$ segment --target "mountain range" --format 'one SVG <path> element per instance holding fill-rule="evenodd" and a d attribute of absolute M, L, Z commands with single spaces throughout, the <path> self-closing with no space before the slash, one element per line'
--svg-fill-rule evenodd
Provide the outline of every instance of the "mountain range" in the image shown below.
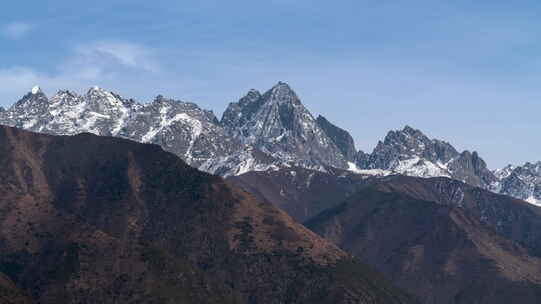
<path fill-rule="evenodd" d="M 189 166 L 179 158 L 156 145 L 142 144 L 120 138 L 100 137 L 87 133 L 74 136 L 53 136 L 33 133 L 10 127 L 0 127 L 0 303 L 271 303 L 349 303 L 398 304 L 417 303 L 411 296 L 394 287 L 374 271 L 340 249 L 294 221 L 284 212 L 271 205 L 259 201 L 248 193 L 227 183 L 220 177 L 207 174 Z"/>
<path fill-rule="evenodd" d="M 158 96 L 150 103 L 140 103 L 94 86 L 84 95 L 62 90 L 49 99 L 37 86 L 8 109 L 0 109 L 0 124 L 12 127 L 0 127 L 0 269 L 0 302 L 13 303 L 101 302 L 160 303 L 384 303 L 464 304 L 471 303 L 538 303 L 541 298 L 541 210 L 537 205 L 541 196 L 541 163 L 509 166 L 492 172 L 477 152 L 458 151 L 448 142 L 431 138 L 409 126 L 389 132 L 370 154 L 356 149 L 352 135 L 322 116 L 313 117 L 287 83 L 279 83 L 264 93 L 252 89 L 237 102 L 230 103 L 221 119 L 193 103 Z"/>
<path fill-rule="evenodd" d="M 349 133 L 330 122 L 323 116 L 314 117 L 302 103 L 297 95 L 288 84 L 280 82 L 264 93 L 252 89 L 237 102 L 230 103 L 220 120 L 210 111 L 202 109 L 194 103 L 170 99 L 159 95 L 151 103 L 140 103 L 94 86 L 84 96 L 63 89 L 49 99 L 39 87 L 35 87 L 8 109 L 0 109 L 0 124 L 48 134 L 69 135 L 87 132 L 99 135 L 125 138 L 145 143 L 154 143 L 179 156 L 189 164 L 204 171 L 226 177 L 254 171 L 276 170 L 294 166 L 326 172 L 330 168 L 347 169 L 359 174 L 381 176 L 398 174 L 421 177 L 433 177 L 444 176 L 463 181 L 469 184 L 525 200 L 533 204 L 541 204 L 541 162 L 506 167 L 492 172 L 477 152 L 457 151 L 451 144 L 441 140 L 429 138 L 420 131 L 408 126 L 401 130 L 390 131 L 383 141 L 378 142 L 372 153 L 357 151 L 353 139 Z"/>
<path fill-rule="evenodd" d="M 423 178 L 402 175 L 376 176 L 363 176 L 343 169 L 334 169 L 324 172 L 302 168 L 287 168 L 269 172 L 253 172 L 226 178 L 229 182 L 251 193 L 260 200 L 279 207 L 310 229 L 336 244 L 349 253 L 367 262 L 386 275 L 394 283 L 417 296 L 422 303 L 431 304 L 450 303 L 508 303 L 518 301 L 522 303 L 537 303 L 540 298 L 541 258 L 541 209 L 524 201 L 467 184 L 447 177 Z"/>

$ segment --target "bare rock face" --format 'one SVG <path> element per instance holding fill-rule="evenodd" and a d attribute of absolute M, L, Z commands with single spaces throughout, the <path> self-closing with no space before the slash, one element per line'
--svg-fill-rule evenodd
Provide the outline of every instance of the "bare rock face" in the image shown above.
<path fill-rule="evenodd" d="M 324 166 L 331 166 L 339 168 L 347 168 L 347 160 L 335 143 L 320 126 L 309 111 L 305 108 L 293 90 L 286 84 L 281 82 L 262 95 L 256 91 L 251 91 L 237 103 L 230 104 L 223 116 L 221 123 L 232 136 L 241 142 L 255 147 L 277 159 L 300 166 L 311 168 L 320 168 Z"/>
<path fill-rule="evenodd" d="M 350 162 L 354 162 L 357 152 L 354 141 L 351 135 L 345 130 L 338 127 L 330 122 L 323 116 L 319 115 L 317 119 L 318 124 L 325 132 L 331 139 L 340 150 L 346 159 L 346 160 Z"/>
<path fill-rule="evenodd" d="M 74 136 L 54 136 L 32 133 L 9 127 L 0 127 L 0 272 L 0 299 L 7 296 L 18 303 L 412 303 L 408 296 L 390 286 L 377 275 L 333 245 L 295 222 L 283 212 L 268 204 L 262 203 L 246 192 L 231 186 L 218 177 L 209 175 L 189 166 L 174 154 L 163 151 L 159 146 L 110 137 L 99 137 L 87 133 Z"/>

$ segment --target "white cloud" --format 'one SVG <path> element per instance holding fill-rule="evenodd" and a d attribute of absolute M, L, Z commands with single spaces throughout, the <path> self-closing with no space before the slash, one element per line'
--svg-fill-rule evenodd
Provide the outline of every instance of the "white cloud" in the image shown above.
<path fill-rule="evenodd" d="M 22 22 L 15 22 L 8 24 L 4 27 L 2 31 L 3 35 L 9 38 L 14 39 L 18 39 L 23 37 L 29 33 L 32 29 L 34 27 L 30 24 Z"/>
<path fill-rule="evenodd" d="M 141 71 L 150 74 L 152 78 L 159 79 L 161 74 L 160 67 L 153 50 L 142 45 L 128 42 L 112 42 L 96 42 L 79 45 L 73 48 L 72 53 L 51 72 L 38 70 L 32 67 L 18 66 L 0 69 L 0 84 L 9 84 L 0 86 L 0 105 L 7 106 L 13 103 L 32 87 L 38 85 L 47 92 L 47 90 L 69 89 L 79 91 L 85 90 L 92 85 L 114 85 L 113 89 L 126 83 L 135 83 Z"/>
<path fill-rule="evenodd" d="M 99 62 L 110 61 L 114 61 L 117 63 L 128 67 L 141 69 L 153 72 L 159 71 L 159 65 L 156 60 L 153 59 L 152 50 L 144 46 L 127 42 L 109 41 L 100 41 L 92 43 L 80 45 L 76 48 L 77 57 L 86 61 L 94 61 Z"/>

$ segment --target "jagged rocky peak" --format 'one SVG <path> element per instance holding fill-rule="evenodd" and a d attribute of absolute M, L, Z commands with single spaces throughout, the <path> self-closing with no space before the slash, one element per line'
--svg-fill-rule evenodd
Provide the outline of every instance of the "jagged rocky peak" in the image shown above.
<path fill-rule="evenodd" d="M 177 114 L 177 113 L 182 112 L 195 118 L 205 120 L 213 124 L 219 125 L 219 122 L 213 111 L 200 108 L 196 103 L 191 102 L 187 101 L 183 101 L 165 97 L 162 95 L 158 95 L 151 104 L 150 107 L 153 110 L 160 112 L 169 112 Z"/>
<path fill-rule="evenodd" d="M 252 145 L 257 148 L 275 158 L 287 162 L 292 162 L 302 166 L 313 167 L 332 166 L 342 168 L 347 168 L 347 162 L 345 157 L 337 146 L 317 123 L 313 116 L 302 104 L 296 93 L 285 82 L 280 82 L 263 94 L 253 90 L 236 103 L 231 103 L 224 113 L 221 123 L 230 135 L 245 144 Z"/>
<path fill-rule="evenodd" d="M 489 170 L 484 160 L 479 156 L 477 152 L 463 151 L 460 156 L 451 162 L 448 167 L 455 177 L 471 185 L 488 188 L 498 180 L 494 173 Z"/>
<path fill-rule="evenodd" d="M 26 107 L 35 105 L 40 104 L 46 104 L 48 101 L 48 99 L 44 92 L 43 92 L 39 86 L 34 86 L 32 89 L 17 102 L 16 102 L 14 106 L 17 107 L 23 106 Z"/>
<path fill-rule="evenodd" d="M 279 123 L 281 127 L 290 130 L 293 126 L 291 119 L 292 117 L 293 105 L 302 106 L 300 101 L 296 94 L 289 85 L 283 82 L 279 82 L 262 95 L 259 91 L 252 89 L 236 103 L 230 103 L 222 118 L 222 124 L 236 133 L 234 129 L 247 125 L 257 124 L 254 120 L 256 114 L 262 110 L 267 110 L 266 115 L 276 115 L 277 119 L 266 123 Z"/>
<path fill-rule="evenodd" d="M 25 95 L 8 109 L 0 117 L 0 124 L 21 128 L 28 129 L 34 131 L 40 131 L 39 125 L 42 119 L 46 120 L 50 118 L 47 111 L 49 100 L 43 91 L 37 86 L 35 86 Z"/>
<path fill-rule="evenodd" d="M 340 150 L 347 160 L 354 163 L 357 153 L 354 140 L 352 136 L 345 130 L 333 124 L 329 121 L 323 116 L 319 115 L 316 120 L 318 124 L 332 140 Z"/>
<path fill-rule="evenodd" d="M 114 92 L 108 91 L 104 89 L 97 86 L 93 86 L 95 87 L 90 88 L 86 94 L 86 99 L 92 104 L 107 106 L 112 107 L 123 107 L 124 105 L 129 103 L 129 100 L 126 100 L 122 97 Z"/>
<path fill-rule="evenodd" d="M 258 110 L 262 103 L 261 94 L 258 90 L 252 89 L 236 103 L 230 103 L 223 115 L 221 123 L 223 126 L 233 130 L 238 126 L 242 125 L 249 121 L 254 113 Z"/>
<path fill-rule="evenodd" d="M 449 144 L 443 141 L 430 139 L 422 132 L 409 126 L 405 126 L 402 130 L 390 131 L 386 136 L 383 142 L 379 142 L 367 161 L 366 157 L 361 158 L 365 163 L 358 163 L 359 168 L 374 169 L 395 170 L 399 173 L 417 174 L 415 172 L 409 172 L 412 166 L 425 165 L 430 167 L 428 171 L 422 170 L 418 174 L 425 175 L 430 176 L 434 175 L 439 176 L 448 176 L 445 168 L 447 163 L 460 154 Z"/>
<path fill-rule="evenodd" d="M 499 178 L 499 182 L 495 183 L 494 186 L 495 190 L 501 193 L 522 199 L 536 205 L 541 206 L 541 162 L 532 163 L 528 162 L 521 166 L 514 166 L 510 165 L 502 169 L 495 171 L 495 175 Z"/>
<path fill-rule="evenodd" d="M 422 132 L 409 126 L 405 126 L 401 131 L 390 131 L 387 135 L 383 143 L 378 144 L 379 147 L 386 146 L 392 146 L 398 153 L 408 155 L 414 155 L 426 158 L 431 161 L 435 162 L 440 161 L 446 163 L 459 154 L 454 147 L 453 147 L 448 143 L 444 141 L 429 138 Z"/>
<path fill-rule="evenodd" d="M 70 90 L 60 90 L 56 93 L 55 98 L 56 96 L 65 97 L 78 98 L 81 96 L 76 92 L 74 92 Z"/>
<path fill-rule="evenodd" d="M 293 90 L 287 83 L 283 82 L 278 82 L 277 84 L 264 94 L 264 98 L 276 103 L 282 103 L 299 105 L 301 104 L 300 100 L 296 94 Z"/>
<path fill-rule="evenodd" d="M 205 162 L 211 159 L 223 157 L 239 149 L 240 145 L 236 140 L 228 136 L 219 123 L 213 112 L 202 109 L 194 103 L 175 100 L 158 95 L 152 103 L 137 106 L 121 128 L 118 136 L 146 143 L 152 143 L 160 145 L 166 150 L 174 153 L 182 158 L 192 166 L 199 167 Z"/>
<path fill-rule="evenodd" d="M 373 152 L 369 155 L 358 153 L 357 158 L 357 166 L 363 169 L 377 169 L 386 170 L 390 173 L 424 177 L 446 176 L 466 182 L 472 185 L 487 189 L 498 180 L 487 167 L 485 163 L 476 152 L 465 151 L 460 154 L 450 143 L 436 139 L 431 139 L 419 130 L 406 126 L 402 130 L 390 131 L 383 141 L 379 142 Z"/>
<path fill-rule="evenodd" d="M 92 99 L 97 99 L 112 98 L 116 97 L 114 95 L 104 89 L 97 86 L 93 86 L 88 90 L 86 94 L 87 98 Z"/>
<path fill-rule="evenodd" d="M 82 97 L 76 93 L 68 90 L 59 90 L 50 100 L 50 107 L 54 108 L 68 106 L 72 106 L 81 102 L 82 101 Z"/>

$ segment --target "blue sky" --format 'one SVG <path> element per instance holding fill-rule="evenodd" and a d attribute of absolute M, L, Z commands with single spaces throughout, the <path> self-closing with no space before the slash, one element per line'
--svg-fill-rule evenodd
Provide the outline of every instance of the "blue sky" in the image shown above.
<path fill-rule="evenodd" d="M 541 38 L 541 3 L 537 1 L 354 1 L 287 1 L 283 0 L 251 1 L 144 1 L 124 0 L 108 1 L 21 0 L 4 2 L 0 15 L 0 105 L 9 106 L 37 83 L 50 95 L 65 88 L 83 92 L 94 84 L 146 103 L 159 94 L 194 102 L 221 115 L 227 104 L 238 99 L 252 87 L 264 91 L 280 80 L 290 84 L 314 115 L 321 114 L 352 133 L 359 148 L 369 152 L 388 130 L 401 128 L 407 124 L 424 131 L 427 135 L 449 141 L 459 149 L 477 150 L 493 169 L 511 163 L 541 160 Z"/>

